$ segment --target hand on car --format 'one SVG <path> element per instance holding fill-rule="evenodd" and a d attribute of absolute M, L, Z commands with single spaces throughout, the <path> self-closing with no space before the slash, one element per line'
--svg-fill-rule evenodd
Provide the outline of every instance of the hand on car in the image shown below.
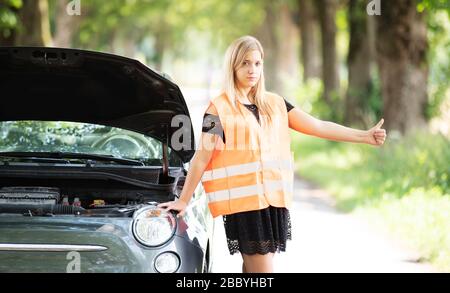
<path fill-rule="evenodd" d="M 166 210 L 164 211 L 169 211 L 171 210 L 178 211 L 177 218 L 184 216 L 187 206 L 187 202 L 186 204 L 183 200 L 177 199 L 176 201 L 172 201 L 159 204 L 158 207 L 158 208 L 162 208 Z"/>

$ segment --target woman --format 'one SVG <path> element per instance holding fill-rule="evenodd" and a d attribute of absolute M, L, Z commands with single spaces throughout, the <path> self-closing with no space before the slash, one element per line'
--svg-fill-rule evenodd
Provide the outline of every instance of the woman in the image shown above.
<path fill-rule="evenodd" d="M 288 208 L 293 195 L 293 167 L 290 148 L 289 128 L 310 135 L 332 140 L 368 144 L 379 146 L 383 144 L 386 138 L 386 132 L 382 127 L 383 119 L 374 127 L 366 131 L 349 128 L 330 122 L 319 120 L 291 105 L 280 96 L 265 91 L 263 64 L 264 53 L 260 41 L 250 36 L 244 36 L 234 41 L 227 50 L 225 61 L 225 77 L 223 94 L 211 100 L 204 117 L 203 131 L 198 149 L 195 154 L 179 199 L 175 201 L 160 204 L 159 207 L 177 211 L 179 216 L 183 216 L 196 186 L 201 179 L 207 195 L 209 208 L 213 216 L 223 216 L 229 251 L 233 254 L 239 251 L 243 258 L 243 272 L 273 272 L 273 257 L 275 252 L 285 251 L 286 241 L 291 238 L 291 226 Z"/>

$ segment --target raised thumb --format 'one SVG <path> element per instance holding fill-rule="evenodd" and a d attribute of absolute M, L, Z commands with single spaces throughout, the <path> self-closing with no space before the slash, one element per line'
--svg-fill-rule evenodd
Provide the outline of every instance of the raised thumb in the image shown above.
<path fill-rule="evenodd" d="M 384 119 L 382 118 L 377 124 L 375 127 L 376 129 L 380 128 L 383 124 L 384 123 Z"/>

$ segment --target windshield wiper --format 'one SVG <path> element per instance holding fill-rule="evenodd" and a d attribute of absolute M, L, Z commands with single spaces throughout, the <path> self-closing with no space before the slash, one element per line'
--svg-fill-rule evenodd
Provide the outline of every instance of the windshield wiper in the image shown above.
<path fill-rule="evenodd" d="M 64 159 L 68 160 L 73 159 L 83 159 L 90 160 L 96 161 L 109 162 L 113 162 L 127 165 L 138 166 L 142 166 L 146 165 L 141 161 L 137 160 L 115 157 L 111 155 L 85 154 L 87 153 L 60 152 L 0 152 L 0 157 L 28 158 L 41 158 Z"/>

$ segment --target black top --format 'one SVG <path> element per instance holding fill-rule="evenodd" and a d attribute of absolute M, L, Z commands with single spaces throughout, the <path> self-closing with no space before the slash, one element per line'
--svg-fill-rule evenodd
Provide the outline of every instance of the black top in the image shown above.
<path fill-rule="evenodd" d="M 202 132 L 205 132 L 219 135 L 222 139 L 225 144 L 225 138 L 223 129 L 218 115 L 217 115 L 206 113 L 203 118 L 203 121 Z M 258 122 L 260 122 L 259 119 L 259 112 L 257 106 L 254 104 L 242 104 L 250 111 L 254 114 Z M 295 107 L 287 101 L 285 100 L 284 100 L 286 105 L 287 113 Z"/>

